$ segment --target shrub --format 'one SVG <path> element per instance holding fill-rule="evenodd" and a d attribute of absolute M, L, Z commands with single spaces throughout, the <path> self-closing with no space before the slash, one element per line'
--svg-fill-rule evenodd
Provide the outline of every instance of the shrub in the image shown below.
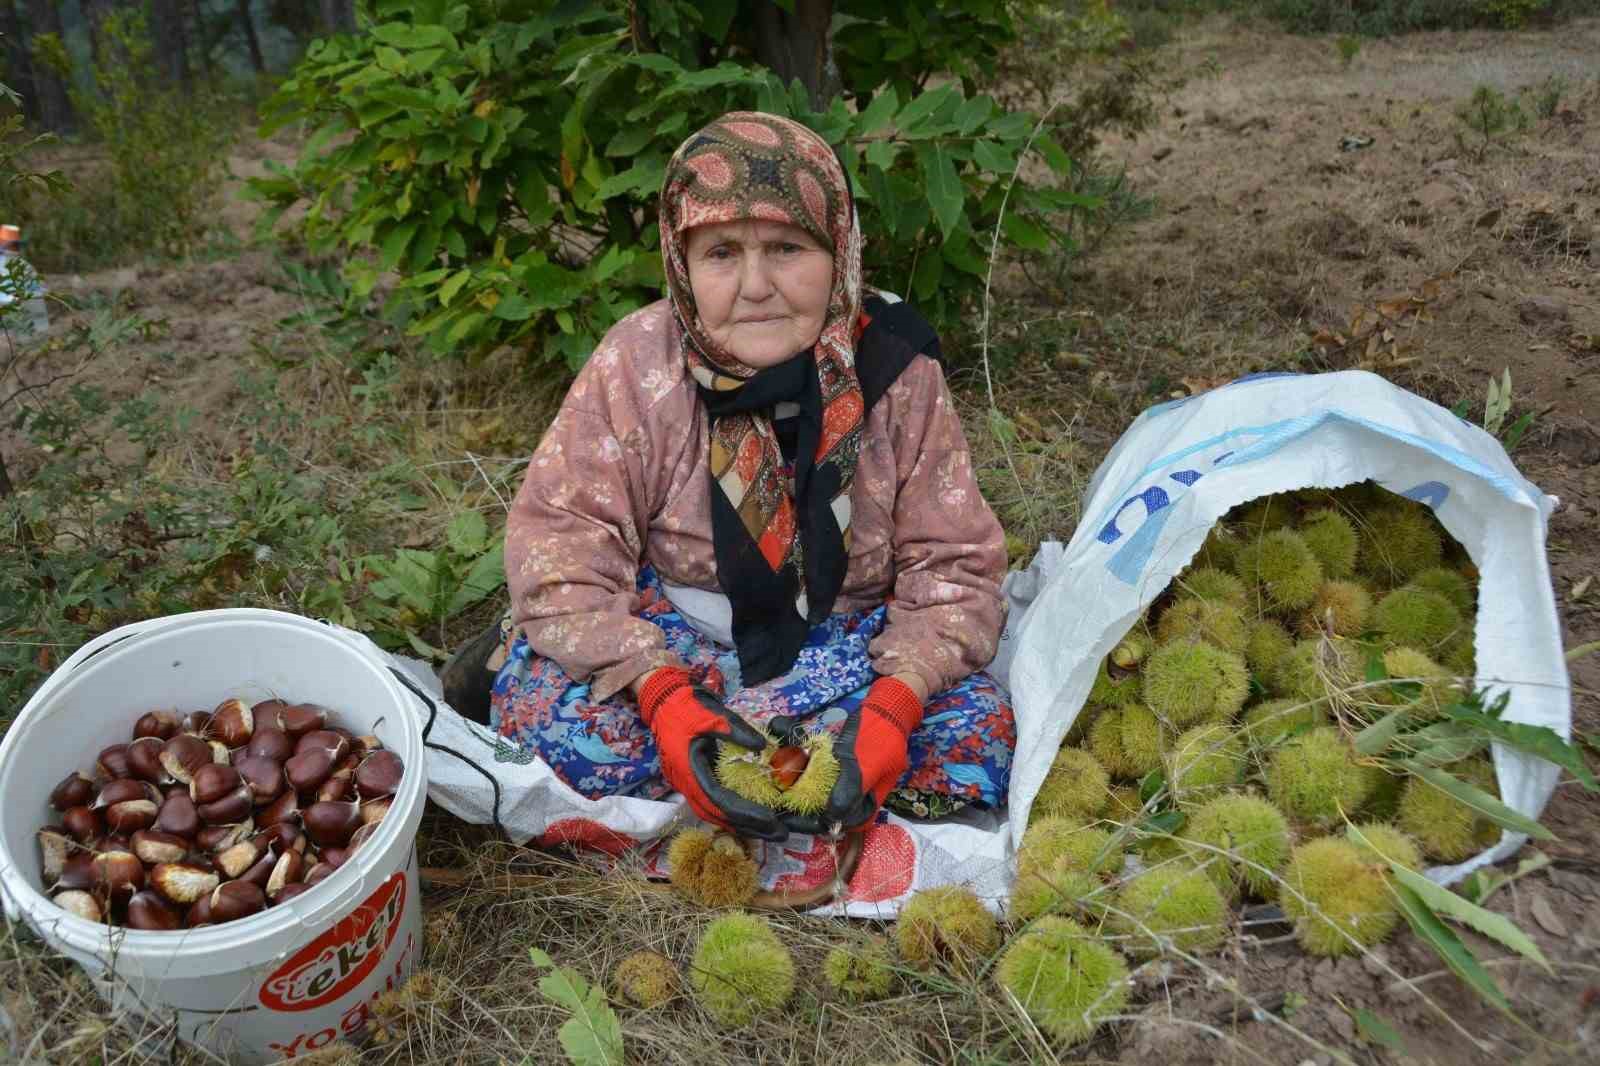
<path fill-rule="evenodd" d="M 914 298 L 937 324 L 949 325 L 982 291 L 992 234 L 1006 200 L 1003 239 L 1013 247 L 1057 254 L 1073 246 L 1061 212 L 1094 211 L 1097 202 L 1058 185 L 1073 168 L 1069 154 L 1025 112 L 1005 110 L 972 82 L 987 69 L 993 45 L 1012 34 L 1009 3 L 951 0 L 909 13 L 895 4 L 847 3 L 852 32 L 837 46 L 844 93 L 816 109 L 806 91 L 751 63 L 734 3 L 697 6 L 672 1 L 572 6 L 541 0 L 515 5 L 479 0 L 450 5 L 374 0 L 372 32 L 316 42 L 270 104 L 265 133 L 303 122 L 311 135 L 299 163 L 253 183 L 254 193 L 273 204 L 263 219 L 269 227 L 290 205 L 305 201 L 304 234 L 313 252 L 348 256 L 346 271 L 360 295 L 370 294 L 386 271 L 400 275 L 393 303 L 433 351 L 475 355 L 508 343 L 542 360 L 580 366 L 608 326 L 656 296 L 662 284 L 654 204 L 668 158 L 683 136 L 725 111 L 751 108 L 788 115 L 811 126 L 839 149 L 853 180 L 866 242 L 866 272 L 876 283 Z M 1029 139 L 1044 164 L 1011 185 Z M 964 77 L 932 86 L 929 78 L 952 70 Z"/>
<path fill-rule="evenodd" d="M 21 223 L 29 228 L 30 246 L 37 249 L 36 265 L 45 270 L 87 270 L 147 254 L 188 255 L 199 249 L 212 234 L 217 216 L 227 148 L 234 136 L 233 102 L 224 92 L 184 93 L 151 80 L 148 73 L 155 62 L 143 12 L 135 8 L 111 12 L 102 23 L 105 44 L 88 77 L 79 77 L 65 48 L 44 49 L 41 58 L 78 82 L 72 94 L 75 107 L 106 152 L 105 166 L 77 183 L 77 192 L 46 205 L 36 200 L 21 203 Z"/>

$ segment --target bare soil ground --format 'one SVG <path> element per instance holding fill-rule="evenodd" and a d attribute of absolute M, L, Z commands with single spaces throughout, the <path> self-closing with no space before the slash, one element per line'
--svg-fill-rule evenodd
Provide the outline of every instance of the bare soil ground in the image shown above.
<path fill-rule="evenodd" d="M 1367 42 L 1347 70 L 1327 38 L 1297 38 L 1217 19 L 1168 46 L 1173 67 L 1194 74 L 1147 136 L 1106 146 L 1155 208 L 1052 291 L 1011 278 L 995 318 L 995 342 L 1017 355 L 996 378 L 999 406 L 1040 444 L 1014 472 L 991 445 L 978 444 L 987 486 L 1023 541 L 1070 534 L 1076 490 L 1135 412 L 1170 395 L 1203 390 L 1255 369 L 1372 369 L 1448 406 L 1465 400 L 1478 418 L 1489 377 L 1510 368 L 1518 414 L 1536 415 L 1514 456 L 1529 478 L 1563 500 L 1549 527 L 1551 574 L 1568 647 L 1600 638 L 1600 80 L 1600 19 L 1545 32 L 1434 34 Z M 1546 974 L 1476 940 L 1517 1007 L 1515 1020 L 1488 1011 L 1407 932 L 1388 941 L 1378 959 L 1315 961 L 1282 940 L 1238 939 L 1204 975 L 1179 962 L 1148 971 L 1130 1016 L 1087 1048 L 1060 1055 L 1014 1025 L 983 1029 L 997 1014 L 945 1014 L 948 1001 L 926 991 L 851 1011 L 806 1001 L 797 1018 L 756 1028 L 735 1045 L 683 1007 L 661 1018 L 624 1012 L 628 1045 L 648 1062 L 1050 1062 L 1073 1058 L 1133 1063 L 1332 1062 L 1334 1052 L 1362 1063 L 1578 1062 L 1600 1059 L 1600 798 L 1565 784 L 1545 816 L 1560 842 L 1540 846 L 1555 861 L 1494 898 L 1544 949 L 1554 968 Z M 524 947 L 541 942 L 595 976 L 640 941 L 683 957 L 691 910 L 658 894 L 603 884 L 554 859 L 511 855 L 443 816 L 429 816 L 424 863 L 519 865 L 555 875 L 550 891 L 526 898 L 485 889 L 432 891 L 428 962 L 446 993 L 400 1010 L 389 1041 L 360 1062 L 515 1062 L 514 1047 L 551 1062 L 560 1014 L 538 1004 Z M 88 301 L 114 300 L 163 325 L 95 373 L 128 395 L 153 386 L 211 416 L 204 432 L 224 449 L 235 393 L 231 366 L 272 345 L 281 319 L 301 307 L 267 250 L 252 248 L 237 257 L 177 268 L 136 267 L 56 282 Z M 1454 113 L 1482 83 L 1535 108 L 1534 94 L 1554 76 L 1566 84 L 1552 113 L 1485 145 Z M 1575 731 L 1600 735 L 1600 655 L 1573 665 Z M 1377 1011 L 1401 1032 L 1405 1056 L 1362 1038 L 1351 1012 Z M 831 926 L 798 918 L 788 923 L 809 974 L 827 943 Z M 245 147 L 233 167 L 244 173 L 289 150 L 272 144 Z M 539 428 L 510 417 L 497 444 L 530 448 Z M 973 412 L 984 412 L 981 374 L 962 377 Z M 227 217 L 242 233 L 252 210 L 233 202 Z M 1264 1009 L 1241 1008 L 1236 988 Z M 1289 1034 L 1284 1020 L 1323 1046 Z M 973 441 L 989 437 L 975 418 Z"/>

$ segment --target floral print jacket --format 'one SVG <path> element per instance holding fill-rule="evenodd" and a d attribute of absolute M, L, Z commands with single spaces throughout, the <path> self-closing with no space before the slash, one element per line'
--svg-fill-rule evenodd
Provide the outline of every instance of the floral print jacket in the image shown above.
<path fill-rule="evenodd" d="M 667 300 L 644 307 L 613 326 L 578 376 L 535 452 L 508 517 L 505 554 L 513 621 L 522 628 L 533 651 L 553 660 L 575 679 L 590 681 L 594 700 L 608 698 L 651 669 L 674 662 L 659 628 L 635 616 L 637 570 L 646 561 L 672 584 L 719 589 L 712 541 L 707 420 L 685 366 Z M 994 655 L 1004 617 L 1000 585 L 1006 561 L 1001 527 L 977 488 L 967 444 L 940 365 L 918 355 L 868 415 L 851 495 L 850 563 L 834 611 L 840 614 L 888 602 L 887 624 L 868 649 L 878 674 L 915 673 L 936 694 L 985 666 Z"/>

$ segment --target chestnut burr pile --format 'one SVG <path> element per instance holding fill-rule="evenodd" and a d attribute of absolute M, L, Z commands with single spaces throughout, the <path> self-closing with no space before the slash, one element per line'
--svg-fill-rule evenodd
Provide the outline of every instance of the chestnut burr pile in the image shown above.
<path fill-rule="evenodd" d="M 49 799 L 60 820 L 38 830 L 44 884 L 56 905 L 81 918 L 143 931 L 176 931 L 242 919 L 312 889 L 351 858 L 370 839 L 387 812 L 405 771 L 401 759 L 370 735 L 357 736 L 331 722 L 327 707 L 270 699 L 251 705 L 230 697 L 209 712 L 150 711 L 137 718 L 128 741 L 110 744 L 98 754 L 92 775 L 73 770 L 52 791 Z"/>

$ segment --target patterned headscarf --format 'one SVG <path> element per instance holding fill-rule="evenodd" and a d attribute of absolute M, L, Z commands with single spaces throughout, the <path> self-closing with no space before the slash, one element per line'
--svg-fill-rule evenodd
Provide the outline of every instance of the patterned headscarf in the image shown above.
<path fill-rule="evenodd" d="M 812 625 L 830 614 L 848 563 L 849 497 L 859 450 L 864 406 L 855 370 L 854 343 L 861 307 L 861 238 L 848 181 L 833 150 L 817 134 L 789 119 L 757 112 L 733 112 L 691 135 L 675 153 L 664 178 L 660 211 L 661 243 L 666 279 L 686 359 L 710 418 L 713 531 L 720 583 L 733 604 L 733 629 L 746 685 L 786 673 Z M 746 220 L 788 223 L 804 229 L 833 254 L 833 279 L 825 321 L 814 347 L 781 364 L 757 371 L 740 363 L 711 340 L 700 319 L 691 288 L 686 257 L 687 231 L 695 226 Z M 780 445 L 771 420 L 778 403 L 797 405 L 800 419 L 792 488 L 786 481 Z"/>

